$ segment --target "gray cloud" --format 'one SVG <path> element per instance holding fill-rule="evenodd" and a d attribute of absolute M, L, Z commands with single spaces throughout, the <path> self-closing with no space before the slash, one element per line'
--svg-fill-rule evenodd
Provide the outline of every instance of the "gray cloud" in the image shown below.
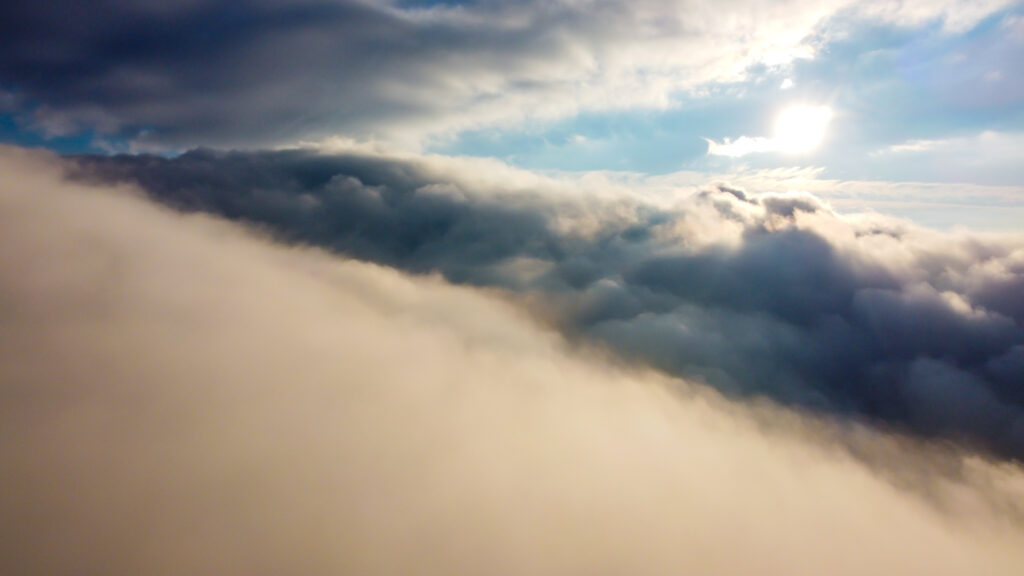
<path fill-rule="evenodd" d="M 584 110 L 668 106 L 674 94 L 705 82 L 740 80 L 748 67 L 767 61 L 778 64 L 813 52 L 813 45 L 804 41 L 823 20 L 840 11 L 847 2 L 823 3 L 809 0 L 721 2 L 699 0 L 607 2 L 547 1 L 440 3 L 427 8 L 364 0 L 305 0 L 282 3 L 262 0 L 106 1 L 88 3 L 60 0 L 43 3 L 6 3 L 0 9 L 0 90 L 9 91 L 21 104 L 22 122 L 53 135 L 91 129 L 129 139 L 142 146 L 224 145 L 254 147 L 337 135 L 419 142 L 423 137 L 494 124 L 563 117 Z M 955 1 L 938 6 L 933 2 L 909 2 L 905 12 L 855 12 L 865 17 L 916 23 L 935 18 L 964 20 L 963 7 L 976 7 L 965 18 L 969 24 L 1002 7 L 998 1 L 977 10 L 977 2 Z"/>
<path fill-rule="evenodd" d="M 589 190 L 585 184 L 538 180 L 521 183 L 479 180 L 474 174 L 496 167 L 434 158 L 399 158 L 356 152 L 328 155 L 305 151 L 230 153 L 194 151 L 174 159 L 151 157 L 79 157 L 77 178 L 137 183 L 153 197 L 178 208 L 206 211 L 258 225 L 285 240 L 319 246 L 360 259 L 421 273 L 438 272 L 453 282 L 505 288 L 531 302 L 568 335 L 606 344 L 622 355 L 683 377 L 702 379 L 731 394 L 762 397 L 977 445 L 1009 457 L 1024 458 L 1021 350 L 1024 345 L 1024 244 L 1019 237 L 934 232 L 880 217 L 840 216 L 811 195 L 752 195 L 726 187 L 711 188 L 673 202 L 656 202 L 637 192 Z"/>
<path fill-rule="evenodd" d="M 940 458 L 921 445 L 857 427 L 814 421 L 780 409 L 734 405 L 696 386 L 618 367 L 578 352 L 507 304 L 474 290 L 329 256 L 317 250 L 281 247 L 206 214 L 177 214 L 128 191 L 63 182 L 58 161 L 47 155 L 2 147 L 0 158 L 0 313 L 0 572 L 29 575 L 58 573 L 175 574 L 567 574 L 879 574 L 900 573 L 1017 575 L 1024 564 L 1024 535 L 1019 518 L 1024 471 L 950 450 Z M 385 203 L 394 182 L 415 178 L 415 167 L 293 154 L 212 158 L 199 154 L 167 163 L 148 159 L 149 168 L 192 165 L 176 189 L 200 190 L 198 174 L 230 172 L 235 163 L 311 178 L 303 187 L 254 196 L 246 206 L 286 204 L 299 189 L 322 202 L 338 161 L 362 165 L 363 188 L 348 186 L 338 198 L 378 193 Z M 914 359 L 904 384 L 920 398 L 921 419 L 942 425 L 994 409 L 973 377 L 947 360 Z M 972 411 L 947 414 L 932 386 L 968 405 Z M 851 459 L 836 443 L 859 447 L 861 458 Z M 862 462 L 873 462 L 895 473 L 882 477 Z M 644 235 L 622 232 L 635 243 Z"/>

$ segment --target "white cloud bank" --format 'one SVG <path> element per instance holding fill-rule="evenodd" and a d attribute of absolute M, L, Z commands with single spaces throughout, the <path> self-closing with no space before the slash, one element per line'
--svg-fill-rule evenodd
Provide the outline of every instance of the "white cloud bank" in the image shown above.
<path fill-rule="evenodd" d="M 1024 476 L 1019 468 L 947 453 L 945 473 L 930 471 L 937 463 L 898 441 L 857 431 L 865 458 L 899 474 L 900 489 L 825 441 L 851 433 L 780 412 L 731 406 L 696 389 L 670 393 L 659 377 L 611 368 L 601 360 L 568 351 L 560 340 L 492 296 L 308 251 L 281 248 L 214 218 L 178 215 L 124 192 L 63 183 L 51 156 L 5 148 L 0 153 L 0 519 L 0 572 L 23 575 L 74 573 L 145 574 L 680 574 L 847 575 L 851 574 L 1018 575 L 1024 568 L 1024 539 L 1020 506 Z"/>

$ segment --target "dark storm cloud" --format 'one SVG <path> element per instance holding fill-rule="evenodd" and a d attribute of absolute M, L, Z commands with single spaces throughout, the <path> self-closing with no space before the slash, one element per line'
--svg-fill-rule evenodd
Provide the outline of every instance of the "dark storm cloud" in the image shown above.
<path fill-rule="evenodd" d="M 190 147 L 198 144 L 253 148 L 338 135 L 419 143 L 431 135 L 447 135 L 467 129 L 565 117 L 580 111 L 669 106 L 678 93 L 710 81 L 733 81 L 765 59 L 777 64 L 813 51 L 803 40 L 847 2 L 826 5 L 813 0 L 723 2 L 706 0 L 522 1 L 411 4 L 369 0 L 169 0 L 102 0 L 87 3 L 57 0 L 50 2 L 6 2 L 0 5 L 0 91 L 23 125 L 53 136 L 91 130 L 142 146 Z M 913 23 L 922 17 L 948 18 L 959 1 L 936 8 L 915 5 Z"/>
<path fill-rule="evenodd" d="M 7 3 L 0 10 L 0 78 L 27 98 L 43 105 L 37 120 L 43 129 L 72 131 L 92 124 L 107 130 L 157 130 L 166 141 L 194 138 L 203 141 L 237 142 L 240 135 L 263 141 L 305 134 L 328 113 L 322 98 L 338 98 L 329 113 L 344 118 L 356 111 L 367 112 L 370 95 L 382 96 L 383 86 L 365 87 L 382 65 L 396 71 L 425 48 L 409 25 L 363 2 L 312 2 L 276 3 L 248 0 L 156 3 L 135 1 L 24 3 Z M 384 99 L 379 108 L 399 105 L 398 101 Z M 330 69 L 338 73 L 330 78 L 316 72 Z M 437 50 L 445 50 L 443 36 L 435 42 Z"/>
<path fill-rule="evenodd" d="M 39 128 L 58 134 L 89 127 L 155 142 L 247 145 L 328 136 L 339 130 L 366 135 L 387 132 L 387 122 L 421 120 L 458 111 L 472 123 L 468 108 L 565 78 L 581 63 L 572 61 L 573 37 L 589 12 L 594 17 L 581 41 L 588 42 L 588 35 L 601 36 L 618 8 L 582 12 L 570 3 L 539 5 L 529 3 L 438 8 L 431 11 L 398 9 L 382 3 L 353 0 L 284 2 L 207 0 L 164 3 L 137 1 L 6 3 L 0 10 L 0 81 L 27 102 L 39 105 L 33 121 Z"/>
<path fill-rule="evenodd" d="M 436 158 L 399 159 L 365 152 L 325 155 L 303 151 L 236 153 L 197 151 L 172 159 L 149 157 L 80 157 L 77 178 L 135 182 L 159 201 L 188 210 L 201 210 L 256 224 L 287 240 L 323 246 L 340 253 L 417 272 L 437 272 L 456 282 L 505 288 L 539 298 L 541 306 L 568 335 L 601 341 L 621 354 L 681 376 L 702 379 L 731 394 L 768 397 L 784 403 L 892 424 L 918 433 L 980 445 L 1009 457 L 1024 458 L 1024 247 L 1020 238 L 936 233 L 879 217 L 841 217 L 810 195 L 753 195 L 723 186 L 707 189 L 671 206 L 643 200 L 639 195 L 590 193 L 582 183 L 557 191 L 553 182 L 495 184 L 473 178 L 475 168 Z"/>

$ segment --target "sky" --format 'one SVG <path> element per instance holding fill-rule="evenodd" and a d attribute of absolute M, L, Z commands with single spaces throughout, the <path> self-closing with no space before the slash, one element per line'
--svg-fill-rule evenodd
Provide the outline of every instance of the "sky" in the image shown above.
<path fill-rule="evenodd" d="M 87 573 L 527 574 L 1020 574 L 1024 569 L 1024 28 L 1024 3 L 1002 0 L 589 0 L 426 2 L 387 0 L 58 0 L 0 5 L 0 469 L 0 571 L 20 574 Z"/>
<path fill-rule="evenodd" d="M 939 201 L 926 185 L 903 191 L 901 206 L 875 198 L 835 198 L 844 209 L 889 212 L 935 227 L 1018 230 L 1024 218 L 1021 203 L 1024 94 L 1019 61 L 1024 45 L 1024 8 L 1011 1 L 867 2 L 796 0 L 783 2 L 617 1 L 499 2 L 404 2 L 356 0 L 136 2 L 70 3 L 4 7 L 0 66 L 0 141 L 73 153 L 151 152 L 170 156 L 198 146 L 244 149 L 323 145 L 334 140 L 370 142 L 406 152 L 496 158 L 515 167 L 544 172 L 610 171 L 655 176 L 693 172 L 706 175 L 754 174 L 785 168 L 817 169 L 817 181 L 943 184 L 951 191 Z M 830 110 L 817 146 L 780 148 L 777 119 L 784 110 L 800 105 Z M 780 184 L 767 180 L 761 187 L 770 191 Z"/>

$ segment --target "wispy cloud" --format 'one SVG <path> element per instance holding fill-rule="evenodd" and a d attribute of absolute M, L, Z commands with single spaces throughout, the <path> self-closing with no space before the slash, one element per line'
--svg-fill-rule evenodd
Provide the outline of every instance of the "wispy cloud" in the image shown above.
<path fill-rule="evenodd" d="M 1010 134 L 993 131 L 984 131 L 978 134 L 964 137 L 937 139 L 916 139 L 889 146 L 874 153 L 876 155 L 927 152 L 937 152 L 954 153 L 962 156 L 969 155 L 977 155 L 992 156 L 1002 150 L 1019 143 L 1024 137 L 1020 134 Z"/>
<path fill-rule="evenodd" d="M 1005 132 L 986 130 L 975 134 L 933 139 L 914 139 L 894 144 L 872 152 L 864 161 L 877 172 L 892 177 L 902 177 L 913 172 L 930 173 L 936 180 L 983 183 L 994 182 L 1020 182 L 1024 174 L 1024 169 L 1019 160 L 1019 152 L 1024 146 L 1024 132 Z"/>
<path fill-rule="evenodd" d="M 764 153 L 800 154 L 814 151 L 824 138 L 826 130 L 833 114 L 832 110 L 828 106 L 818 105 L 796 104 L 780 111 L 775 120 L 775 134 L 771 137 L 753 137 L 743 136 L 734 140 L 726 139 L 720 143 L 710 139 L 705 139 L 708 144 L 707 154 L 714 156 L 740 157 L 752 154 Z"/>
<path fill-rule="evenodd" d="M 939 20 L 944 30 L 954 33 L 961 33 L 971 29 L 988 16 L 1013 5 L 1015 0 L 980 0 L 976 2 L 962 2 L 958 0 L 940 0 L 933 2 L 908 1 L 900 2 L 870 2 L 857 4 L 851 9 L 862 16 L 881 21 L 903 26 L 913 26 Z"/>
<path fill-rule="evenodd" d="M 742 136 L 734 140 L 727 138 L 721 142 L 717 142 L 711 139 L 705 139 L 708 145 L 707 153 L 714 156 L 741 157 L 751 154 L 760 153 L 777 152 L 782 150 L 780 144 L 771 138 Z"/>

